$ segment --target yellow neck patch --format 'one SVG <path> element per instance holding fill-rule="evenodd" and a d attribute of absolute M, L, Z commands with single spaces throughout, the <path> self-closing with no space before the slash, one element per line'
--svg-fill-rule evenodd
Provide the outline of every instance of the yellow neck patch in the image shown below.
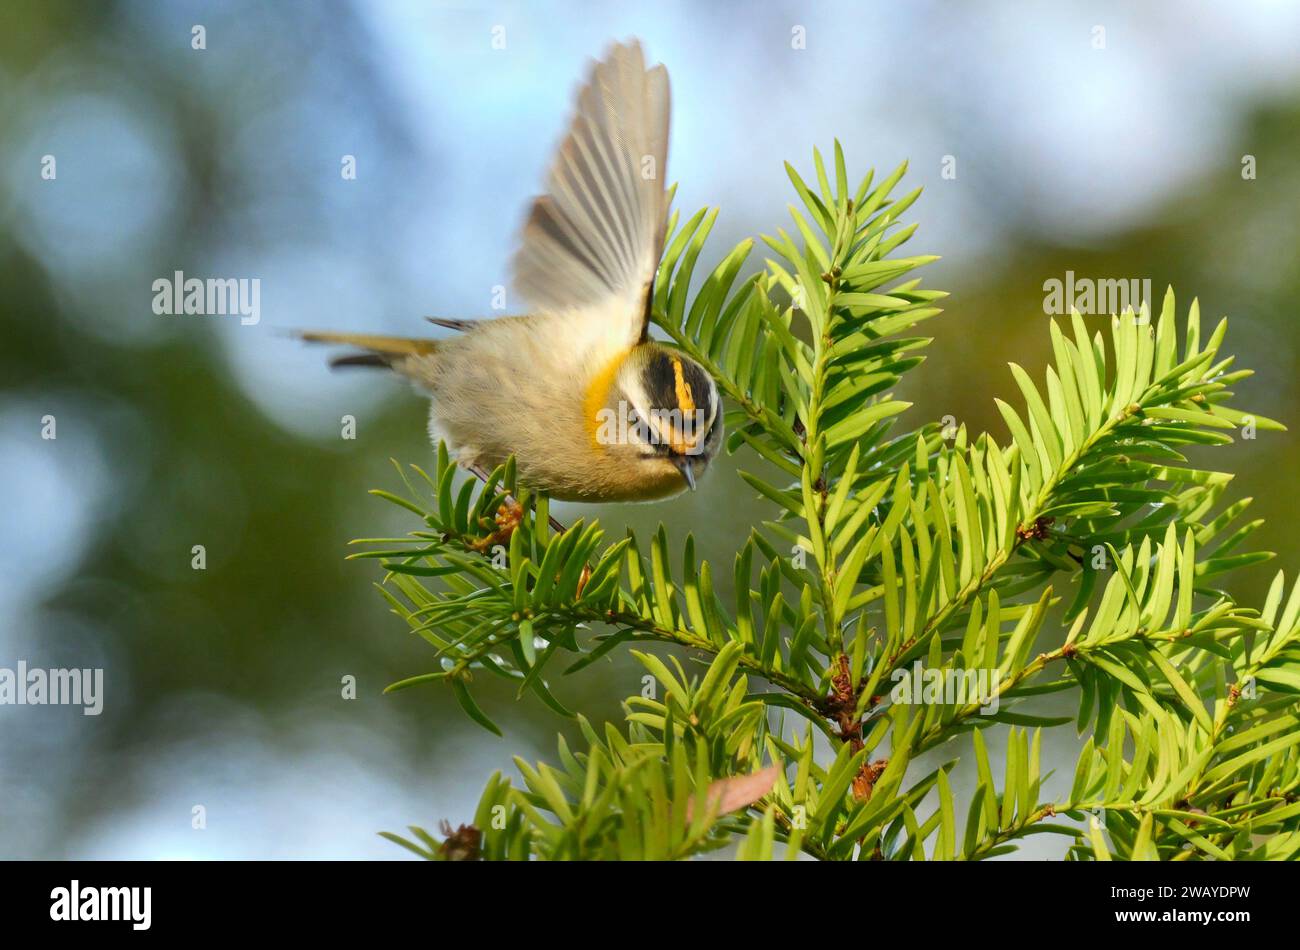
<path fill-rule="evenodd" d="M 616 355 L 592 377 L 584 399 L 584 419 L 592 445 L 599 449 L 603 447 L 598 435 L 601 424 L 600 411 L 606 407 L 610 389 L 623 363 L 631 351 L 630 349 Z"/>

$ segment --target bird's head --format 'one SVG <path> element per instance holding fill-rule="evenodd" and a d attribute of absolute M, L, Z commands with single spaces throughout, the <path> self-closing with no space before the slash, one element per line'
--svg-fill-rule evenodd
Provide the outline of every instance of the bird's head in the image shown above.
<path fill-rule="evenodd" d="M 613 406 L 627 424 L 617 435 L 626 446 L 625 457 L 642 472 L 650 497 L 674 494 L 687 487 L 693 488 L 721 447 L 723 427 L 721 400 L 714 380 L 698 363 L 681 353 L 655 343 L 645 343 L 636 347 L 620 367 L 611 391 Z"/>

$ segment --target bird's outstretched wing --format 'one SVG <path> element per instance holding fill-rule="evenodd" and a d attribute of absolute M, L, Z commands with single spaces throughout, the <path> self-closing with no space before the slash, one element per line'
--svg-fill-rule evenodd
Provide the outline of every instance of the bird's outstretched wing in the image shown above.
<path fill-rule="evenodd" d="M 513 262 L 515 288 L 534 305 L 548 312 L 594 314 L 620 324 L 602 328 L 629 346 L 644 338 L 649 316 L 649 298 L 663 245 L 666 211 L 665 177 L 670 107 L 669 79 L 664 65 L 647 70 L 639 43 L 614 46 L 602 61 L 594 64 L 587 82 L 578 93 L 576 112 L 548 174 L 546 195 L 536 198 L 524 228 L 522 245 Z"/>

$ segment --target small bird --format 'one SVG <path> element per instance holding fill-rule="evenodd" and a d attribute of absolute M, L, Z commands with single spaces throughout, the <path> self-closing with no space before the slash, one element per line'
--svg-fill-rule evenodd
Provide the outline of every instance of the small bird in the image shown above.
<path fill-rule="evenodd" d="M 333 359 L 332 366 L 385 366 L 411 379 L 431 396 L 429 432 L 433 441 L 444 440 L 459 464 L 481 476 L 514 455 L 519 484 L 561 500 L 595 502 L 655 500 L 692 489 L 721 446 L 723 427 L 721 402 L 715 382 L 702 366 L 677 350 L 652 340 L 648 333 L 655 276 L 664 243 L 668 200 L 664 184 L 670 108 L 669 79 L 663 64 L 647 70 L 639 43 L 617 44 L 592 70 L 577 96 L 576 112 L 550 166 L 546 194 L 534 199 L 513 264 L 514 287 L 535 308 L 529 315 L 477 320 L 428 319 L 461 333 L 439 340 L 322 332 L 302 334 L 309 341 L 348 344 L 366 351 Z"/>

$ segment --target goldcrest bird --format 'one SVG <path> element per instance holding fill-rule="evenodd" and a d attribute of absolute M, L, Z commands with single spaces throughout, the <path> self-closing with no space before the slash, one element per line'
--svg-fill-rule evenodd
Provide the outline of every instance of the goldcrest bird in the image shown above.
<path fill-rule="evenodd" d="M 307 340 L 355 345 L 366 352 L 334 359 L 333 365 L 384 366 L 408 377 L 432 396 L 428 430 L 433 441 L 444 440 L 459 463 L 482 477 L 513 454 L 520 484 L 562 500 L 596 502 L 659 499 L 693 488 L 719 449 L 723 430 L 721 401 L 714 380 L 695 360 L 648 337 L 655 274 L 664 244 L 668 200 L 664 186 L 670 106 L 669 79 L 663 64 L 647 70 L 639 43 L 614 46 L 578 92 L 575 113 L 548 172 L 547 194 L 534 199 L 513 264 L 514 286 L 535 309 L 530 315 L 477 320 L 430 319 L 461 334 L 437 340 L 320 332 L 302 335 Z"/>

